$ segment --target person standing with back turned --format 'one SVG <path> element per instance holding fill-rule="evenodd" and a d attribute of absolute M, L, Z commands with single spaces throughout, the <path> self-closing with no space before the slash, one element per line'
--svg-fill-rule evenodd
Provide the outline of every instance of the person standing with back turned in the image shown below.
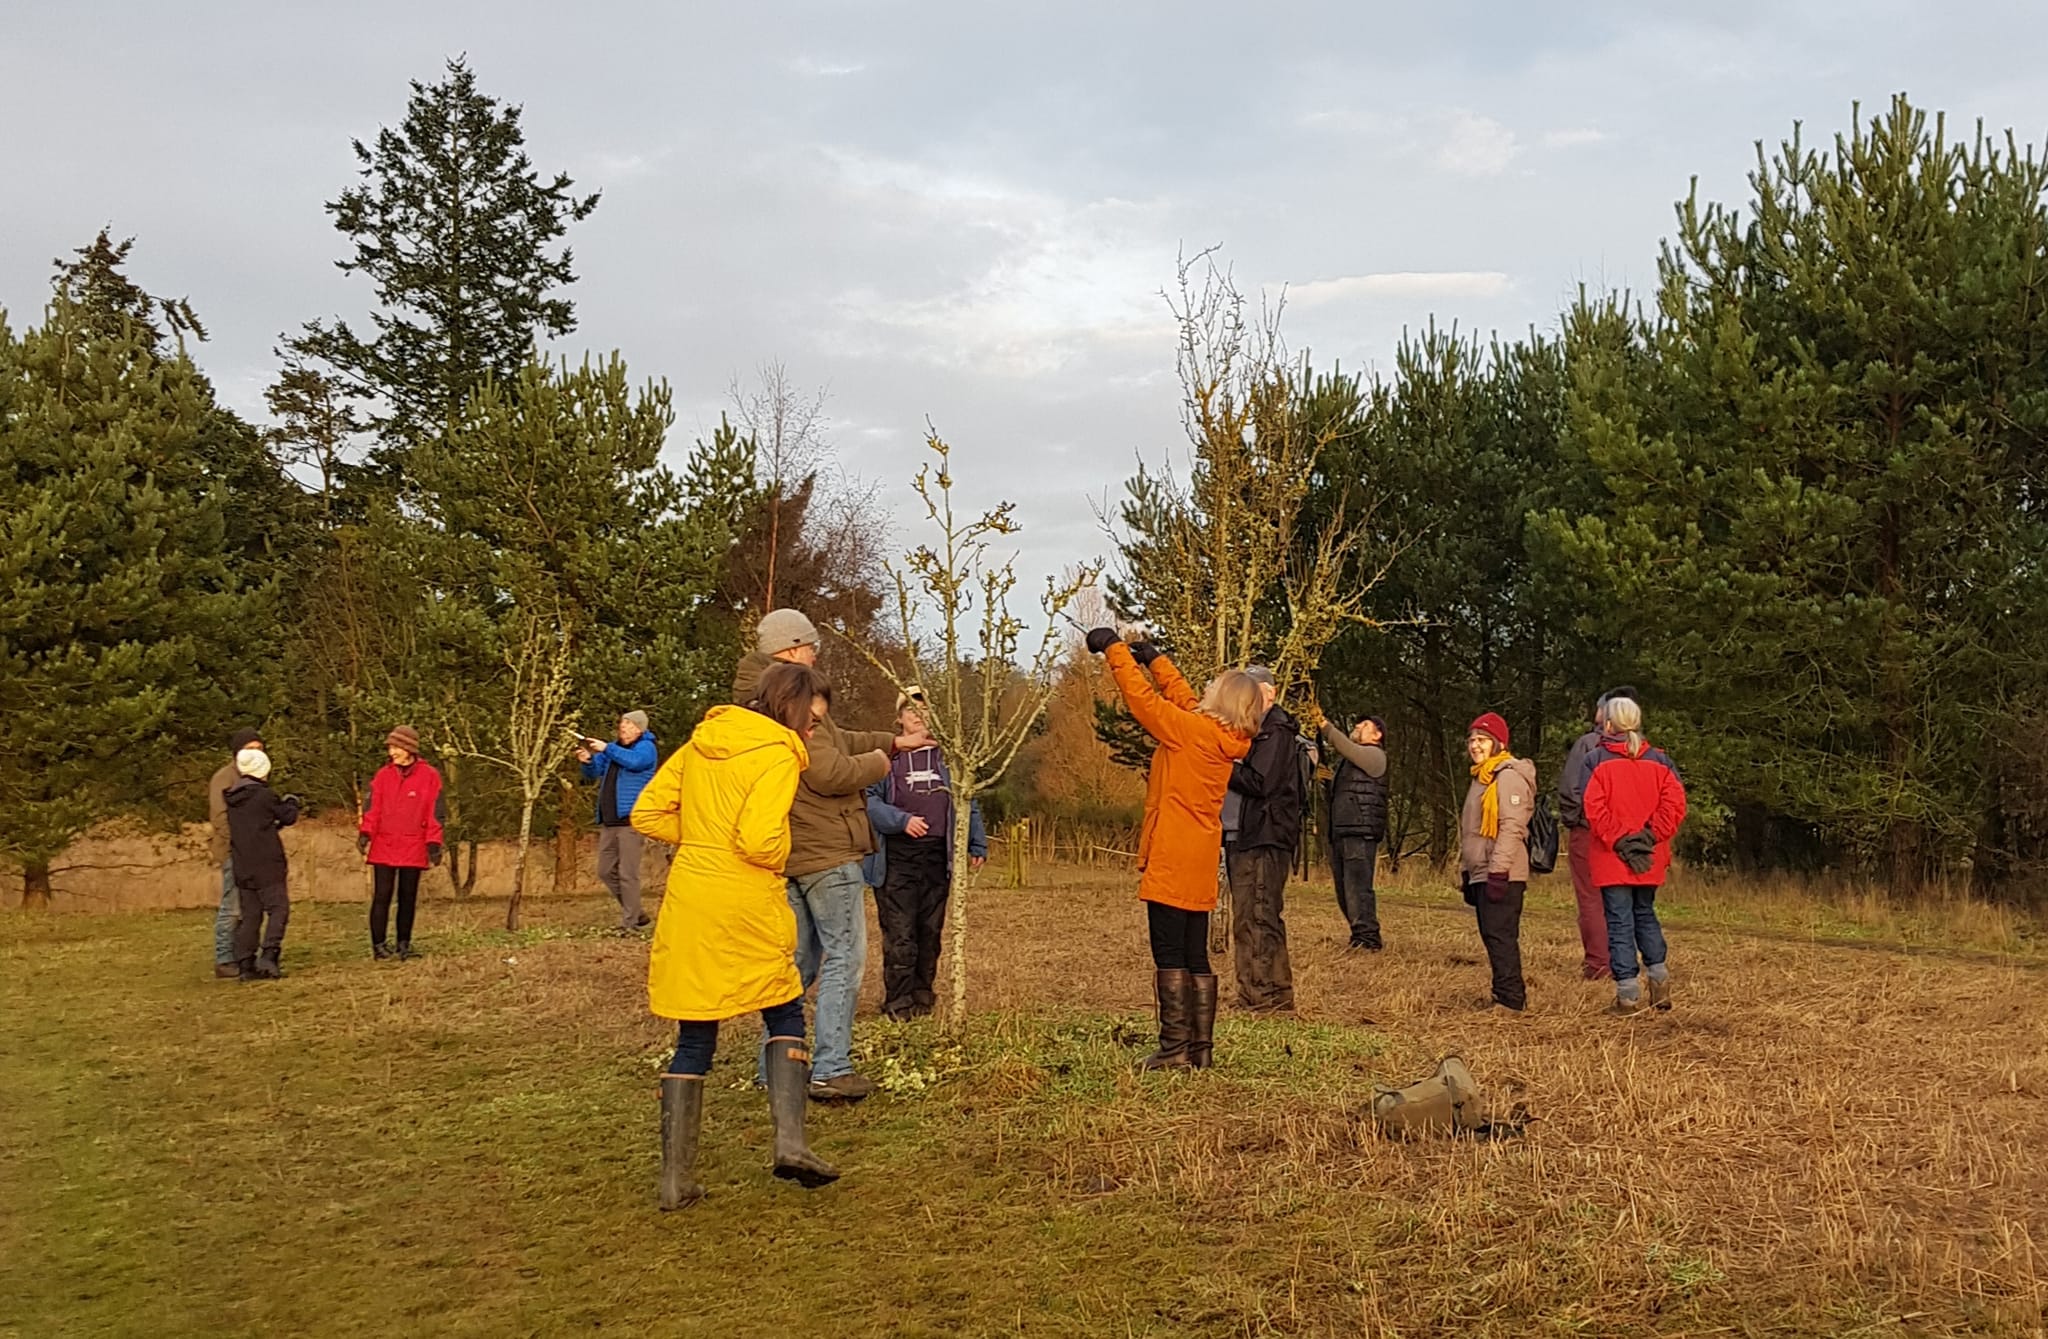
<path fill-rule="evenodd" d="M 1288 1012 L 1294 1008 L 1294 988 L 1284 920 L 1284 890 L 1300 838 L 1304 796 L 1298 726 L 1280 702 L 1271 670 L 1258 665 L 1244 672 L 1259 686 L 1264 712 L 1247 756 L 1231 769 L 1229 789 L 1241 797 L 1238 830 L 1227 861 L 1232 901 L 1233 964 L 1239 1008 L 1260 1012 Z"/>
<path fill-rule="evenodd" d="M 230 740 L 229 759 L 211 777 L 208 784 L 209 851 L 221 874 L 221 897 L 215 923 L 216 978 L 234 980 L 240 977 L 235 945 L 235 929 L 239 919 L 240 899 L 233 872 L 231 852 L 231 839 L 224 793 L 243 776 L 236 764 L 236 755 L 248 748 L 264 750 L 259 731 L 245 728 L 234 731 Z"/>

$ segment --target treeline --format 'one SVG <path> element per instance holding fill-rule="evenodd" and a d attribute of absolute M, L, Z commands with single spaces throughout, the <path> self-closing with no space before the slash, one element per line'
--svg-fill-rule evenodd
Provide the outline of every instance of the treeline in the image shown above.
<path fill-rule="evenodd" d="M 2048 855 L 2048 804 L 2031 764 L 2048 732 L 2043 437 L 2048 430 L 2048 173 L 2032 148 L 1975 134 L 1959 141 L 1902 99 L 1817 152 L 1795 138 L 1759 160 L 1741 208 L 1685 200 L 1653 295 L 1586 294 L 1550 328 L 1510 342 L 1426 324 L 1375 377 L 1296 360 L 1226 282 L 1182 280 L 1180 365 L 1195 466 L 1184 480 L 1149 470 L 1111 518 L 1121 549 L 1113 611 L 1150 622 L 1192 669 L 1264 658 L 1336 716 L 1383 716 L 1396 766 L 1391 852 L 1440 862 L 1453 853 L 1464 724 L 1483 709 L 1506 715 L 1517 747 L 1552 768 L 1602 689 L 1632 682 L 1693 791 L 1692 856 L 1752 867 L 1859 870 L 1903 887 L 1961 878 L 1988 895 L 2028 888 Z M 327 206 L 369 320 L 316 317 L 283 338 L 263 427 L 225 408 L 191 358 L 205 303 L 152 295 L 129 276 L 130 245 L 104 233 L 61 264 L 41 322 L 0 326 L 0 727 L 0 854 L 22 867 L 25 901 L 44 900 L 66 845 L 106 818 L 190 819 L 231 726 L 258 721 L 292 786 L 318 804 L 356 807 L 392 722 L 417 725 L 448 777 L 457 882 L 473 883 L 475 840 L 547 831 L 585 808 L 559 764 L 566 725 L 602 734 L 622 707 L 647 707 L 666 750 L 724 690 L 750 619 L 783 602 L 878 646 L 883 520 L 872 493 L 834 482 L 817 403 L 771 366 L 677 470 L 661 463 L 673 420 L 666 384 L 635 381 L 618 355 L 550 361 L 535 352 L 576 332 L 570 230 L 601 202 L 529 161 L 518 109 L 487 96 L 461 61 L 413 91 L 401 123 L 356 146 L 360 176 Z M 987 800 L 996 818 L 1037 810 L 1112 825 L 1143 792 L 1113 761 L 1143 761 L 1080 662 L 1024 761 Z M 886 717 L 891 695 L 861 657 L 831 638 L 825 652 L 847 716 Z"/>
<path fill-rule="evenodd" d="M 315 803 L 357 810 L 391 724 L 415 724 L 448 780 L 451 871 L 462 889 L 474 885 L 476 840 L 544 830 L 586 807 L 558 766 L 570 727 L 606 735 L 620 711 L 644 706 L 671 747 L 728 688 L 742 633 L 780 585 L 819 619 L 867 636 L 881 601 L 873 494 L 833 485 L 817 410 L 772 366 L 755 389 L 735 385 L 735 414 L 672 471 L 661 460 L 673 418 L 666 384 L 634 381 L 618 354 L 550 361 L 536 350 L 575 331 L 569 228 L 599 206 L 566 176 L 537 173 L 524 149 L 520 110 L 484 94 L 461 60 L 438 83 L 415 84 L 401 124 L 355 145 L 360 177 L 327 207 L 347 246 L 338 265 L 368 287 L 369 322 L 317 318 L 283 339 L 262 429 L 223 406 L 189 354 L 206 333 L 195 302 L 154 297 L 128 276 L 131 243 L 103 234 L 60 264 L 41 324 L 0 331 L 0 714 L 14 744 L 0 759 L 0 853 L 21 866 L 25 904 L 47 902 L 53 863 L 77 836 L 111 816 L 170 822 L 203 816 L 202 787 L 234 724 L 258 724 L 290 785 Z M 851 654 L 830 647 L 826 658 L 852 711 L 888 711 L 888 698 Z"/>
<path fill-rule="evenodd" d="M 1599 692 L 1624 681 L 1642 689 L 1653 735 L 1682 762 L 1695 800 L 1687 835 L 1695 856 L 1751 867 L 1858 870 L 1901 888 L 1960 878 L 1984 894 L 2028 889 L 2047 855 L 2048 805 L 2031 775 L 2048 714 L 2048 492 L 2048 220 L 2041 197 L 2048 177 L 2036 149 L 1977 133 L 1959 141 L 1903 98 L 1818 152 L 1794 138 L 1759 158 L 1741 209 L 1687 198 L 1646 299 L 1585 293 L 1552 330 L 1507 343 L 1429 326 L 1405 339 L 1385 376 L 1297 373 L 1288 427 L 1315 445 L 1315 483 L 1292 527 L 1296 570 L 1312 561 L 1321 517 L 1370 517 L 1349 578 L 1364 601 L 1324 652 L 1314 679 L 1332 712 L 1386 717 L 1398 785 L 1393 848 L 1441 862 L 1455 850 L 1454 805 L 1466 782 L 1459 736 L 1480 709 L 1504 712 L 1518 748 L 1553 768 Z M 1156 559 L 1159 528 L 1135 525 L 1126 571 Z M 1283 578 L 1262 615 L 1282 624 L 1303 615 Z"/>

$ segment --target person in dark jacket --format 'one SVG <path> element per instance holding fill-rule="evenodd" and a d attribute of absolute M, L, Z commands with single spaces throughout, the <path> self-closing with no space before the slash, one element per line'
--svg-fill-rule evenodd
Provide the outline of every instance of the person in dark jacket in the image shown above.
<path fill-rule="evenodd" d="M 950 775 L 938 745 L 926 745 L 893 755 L 889 773 L 866 791 L 866 813 L 878 839 L 877 848 L 862 864 L 866 883 L 876 891 L 876 911 L 883 943 L 883 1015 L 897 1021 L 931 1014 L 936 1002 L 934 986 L 952 878 L 954 809 Z M 898 731 L 909 738 L 926 734 L 923 692 L 914 686 L 898 699 Z M 978 802 L 970 805 L 968 851 L 973 869 L 980 869 L 987 855 L 987 843 Z"/>
<path fill-rule="evenodd" d="M 1374 885 L 1378 844 L 1385 837 L 1388 811 L 1387 768 L 1383 723 L 1376 717 L 1363 717 L 1348 736 L 1326 721 L 1318 733 L 1335 760 L 1329 795 L 1329 829 L 1331 862 L 1338 904 L 1350 927 L 1350 948 L 1371 951 L 1383 949 Z"/>
<path fill-rule="evenodd" d="M 1295 1005 L 1282 896 L 1300 836 L 1304 796 L 1298 728 L 1294 719 L 1277 701 L 1277 687 L 1269 669 L 1255 666 L 1246 672 L 1260 687 L 1265 712 L 1247 757 L 1233 766 L 1228 788 L 1242 797 L 1237 834 L 1228 854 L 1234 969 L 1239 1007 L 1256 1011 L 1290 1011 Z"/>
<path fill-rule="evenodd" d="M 1556 788 L 1559 817 L 1567 832 L 1567 855 L 1573 886 L 1583 955 L 1582 974 L 1588 981 L 1606 979 L 1610 974 L 1606 920 L 1598 884 L 1593 879 L 1589 862 L 1593 842 L 1583 812 L 1583 793 L 1591 769 L 1593 751 L 1599 746 L 1609 700 L 1620 696 L 1640 701 L 1634 687 L 1622 686 L 1603 694 L 1593 705 L 1590 728 L 1573 743 L 1560 770 Z"/>
<path fill-rule="evenodd" d="M 419 881 L 424 870 L 441 861 L 444 817 L 441 775 L 419 756 L 420 740 L 412 727 L 400 725 L 388 733 L 386 744 L 389 763 L 375 774 L 359 828 L 358 847 L 373 870 L 373 895 L 368 919 L 374 957 L 381 960 L 395 956 L 385 936 L 394 893 L 397 901 L 397 959 L 410 959 Z"/>
<path fill-rule="evenodd" d="M 1617 696 L 1606 703 L 1606 729 L 1595 752 L 1582 793 L 1586 822 L 1592 837 L 1591 873 L 1601 888 L 1616 995 L 1613 1012 L 1627 1017 L 1644 1009 L 1640 975 L 1649 976 L 1649 1007 L 1668 1011 L 1672 1002 L 1666 943 L 1655 907 L 1655 896 L 1668 871 L 1672 841 L 1686 814 L 1686 794 L 1674 762 L 1643 737 L 1641 709 L 1632 699 Z"/>
<path fill-rule="evenodd" d="M 597 877 L 620 905 L 619 933 L 632 934 L 650 923 L 642 908 L 641 869 L 646 840 L 630 823 L 633 806 L 659 764 L 658 746 L 645 711 L 635 710 L 624 713 L 618 721 L 615 743 L 587 737 L 576 753 L 584 780 L 598 781 L 596 816 L 598 826 Z"/>
<path fill-rule="evenodd" d="M 244 727 L 231 734 L 228 759 L 211 776 L 208 784 L 209 852 L 221 875 L 221 890 L 214 930 L 217 979 L 235 979 L 239 978 L 239 966 L 235 956 L 234 933 L 239 917 L 239 892 L 233 873 L 224 792 L 242 776 L 235 764 L 235 756 L 245 748 L 264 749 L 259 731 Z"/>
<path fill-rule="evenodd" d="M 235 949 L 240 981 L 281 978 L 281 948 L 289 919 L 288 866 L 279 831 L 297 822 L 301 805 L 297 795 L 278 796 L 266 782 L 272 765 L 265 751 L 247 746 L 236 755 L 237 779 L 224 794 L 232 861 L 240 902 L 240 917 L 235 930 Z"/>

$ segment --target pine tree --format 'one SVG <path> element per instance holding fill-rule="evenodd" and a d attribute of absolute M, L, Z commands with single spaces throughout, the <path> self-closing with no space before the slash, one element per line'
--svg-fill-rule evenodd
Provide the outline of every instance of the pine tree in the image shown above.
<path fill-rule="evenodd" d="M 1771 158 L 1759 147 L 1748 214 L 1688 198 L 1662 260 L 1656 320 L 1632 340 L 1589 339 L 1574 371 L 1572 430 L 1605 478 L 1605 498 L 1594 516 L 1548 518 L 1557 546 L 1603 597 L 1592 614 L 1640 639 L 1645 666 L 1702 727 L 1688 764 L 1728 801 L 1806 820 L 1907 887 L 1968 852 L 1996 798 L 1983 769 L 1998 723 L 2017 701 L 2040 701 L 2044 635 L 2039 619 L 2048 552 L 2039 506 L 2048 386 L 2048 307 L 2040 301 L 2048 243 L 2048 168 L 2011 141 L 1956 143 L 1904 99 L 1816 154 L 1795 135 Z"/>
<path fill-rule="evenodd" d="M 402 472 L 411 448 L 446 433 L 487 376 L 511 385 L 536 342 L 574 330 L 573 305 L 557 291 L 575 280 L 569 248 L 555 248 L 571 223 L 589 217 L 599 196 L 576 196 L 566 173 L 543 182 L 525 151 L 520 111 L 479 92 L 473 71 L 459 58 L 447 62 L 447 78 L 430 86 L 416 80 L 400 127 L 381 129 L 372 145 L 354 141 L 362 181 L 326 206 L 338 230 L 351 240 L 354 253 L 337 266 L 372 280 L 378 305 L 367 337 L 342 320 L 310 323 L 293 344 L 297 353 L 329 364 L 378 405 L 379 465 Z"/>
<path fill-rule="evenodd" d="M 237 656 L 250 629 L 252 601 L 239 589 L 227 544 L 221 493 L 207 481 L 196 447 L 209 413 L 210 393 L 186 357 L 158 357 L 159 334 L 133 319 L 113 324 L 60 291 L 41 326 L 17 336 L 0 322 L 0 681 L 0 724 L 10 743 L 0 755 L 0 852 L 22 865 L 24 905 L 48 905 L 52 861 L 71 840 L 99 821 L 124 813 L 169 817 L 204 778 L 192 759 L 216 757 L 232 707 L 229 690 L 248 670 Z"/>
<path fill-rule="evenodd" d="M 422 617 L 435 642 L 445 702 L 435 705 L 456 751 L 496 767 L 515 782 L 521 853 L 508 920 L 516 923 L 534 811 L 572 745 L 571 722 L 595 735 L 633 704 L 652 708 L 659 728 L 682 735 L 728 679 L 734 647 L 719 631 L 713 593 L 731 538 L 714 513 L 692 511 L 682 483 L 658 462 L 672 414 L 665 383 L 633 389 L 616 354 L 602 364 L 556 365 L 530 359 L 509 384 L 487 379 L 445 441 L 422 444 L 414 460 L 430 523 L 419 536 L 435 598 Z"/>

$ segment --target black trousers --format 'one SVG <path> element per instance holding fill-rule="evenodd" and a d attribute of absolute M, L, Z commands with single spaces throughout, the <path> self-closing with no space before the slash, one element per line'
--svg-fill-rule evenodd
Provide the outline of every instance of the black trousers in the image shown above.
<path fill-rule="evenodd" d="M 1284 917 L 1283 891 L 1292 866 L 1292 852 L 1280 847 L 1235 848 L 1228 849 L 1227 868 L 1231 894 L 1233 961 L 1239 1006 L 1252 1009 L 1293 1009 L 1294 990 Z"/>
<path fill-rule="evenodd" d="M 402 945 L 409 945 L 414 924 L 419 883 L 422 872 L 420 868 L 373 865 L 373 895 L 370 912 L 370 933 L 373 944 L 386 943 L 386 929 L 394 891 L 397 898 L 397 942 Z"/>
<path fill-rule="evenodd" d="M 1475 909 L 1480 936 L 1488 956 L 1492 978 L 1492 997 L 1495 1002 L 1515 1010 L 1525 1009 L 1527 1003 L 1519 939 L 1526 885 L 1520 882 L 1511 883 L 1503 900 L 1491 903 L 1485 896 L 1484 879 L 1465 885 L 1463 898 Z"/>
<path fill-rule="evenodd" d="M 240 916 L 234 935 L 234 953 L 238 960 L 254 959 L 260 947 L 268 952 L 281 948 L 289 919 L 290 902 L 286 886 L 280 883 L 260 888 L 238 885 Z"/>
<path fill-rule="evenodd" d="M 946 836 L 888 838 L 883 886 L 876 893 L 878 923 L 883 943 L 883 1012 L 897 1015 L 916 1007 L 931 1008 L 935 1002 L 934 985 L 950 891 Z"/>
<path fill-rule="evenodd" d="M 1183 969 L 1198 975 L 1212 974 L 1207 948 L 1210 918 L 1208 912 L 1193 912 L 1147 900 L 1148 935 L 1155 968 L 1159 970 Z"/>
<path fill-rule="evenodd" d="M 1377 913 L 1374 883 L 1378 841 L 1372 838 L 1338 835 L 1332 841 L 1331 861 L 1338 905 L 1349 925 L 1351 945 L 1377 949 L 1383 946 Z"/>

